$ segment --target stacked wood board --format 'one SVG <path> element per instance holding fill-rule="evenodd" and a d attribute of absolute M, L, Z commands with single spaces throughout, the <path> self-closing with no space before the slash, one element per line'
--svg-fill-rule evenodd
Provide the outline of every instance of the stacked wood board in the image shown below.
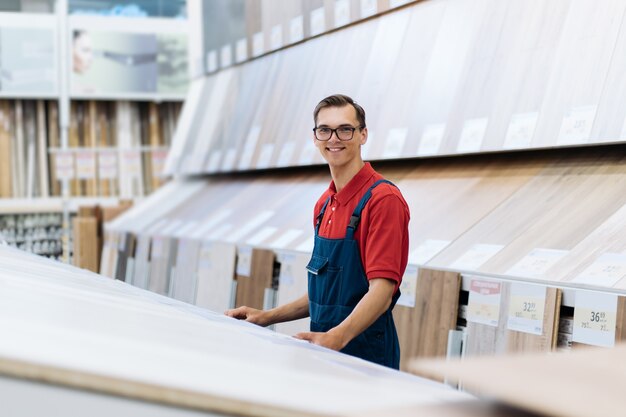
<path fill-rule="evenodd" d="M 473 400 L 468 395 L 434 383 L 319 347 L 143 290 L 69 266 L 39 258 L 0 246 L 1 332 L 12 335 L 10 341 L 0 346 L 0 374 L 4 392 L 14 392 L 21 401 L 33 382 L 46 392 L 41 398 L 66 397 L 67 389 L 73 393 L 71 416 L 93 408 L 93 393 L 105 394 L 114 405 L 117 397 L 126 397 L 126 407 L 132 408 L 135 401 L 144 401 L 168 407 L 196 409 L 196 415 L 301 416 L 353 415 L 375 411 L 382 413 L 393 407 L 416 407 Z M 9 408 L 18 414 L 39 402 L 18 403 L 7 398 Z M 152 416 L 161 408 L 153 407 Z"/>
<path fill-rule="evenodd" d="M 178 137 L 177 149 L 168 160 L 166 172 L 189 174 L 237 171 L 323 163 L 316 153 L 301 145 L 311 140 L 312 110 L 320 99 L 335 92 L 351 95 L 367 110 L 370 141 L 363 150 L 368 159 L 378 160 L 588 145 L 625 140 L 626 112 L 620 110 L 625 87 L 620 76 L 626 64 L 619 52 L 626 39 L 625 2 L 614 0 L 597 5 L 563 0 L 548 3 L 537 0 L 526 2 L 484 0 L 474 4 L 449 0 L 415 3 L 409 6 L 221 71 L 193 83 Z M 291 17 L 291 5 L 278 13 L 262 14 L 252 23 L 259 34 L 279 35 L 277 27 L 283 13 Z M 325 6 L 323 18 L 333 20 L 327 2 L 321 0 L 304 5 L 308 13 Z"/>

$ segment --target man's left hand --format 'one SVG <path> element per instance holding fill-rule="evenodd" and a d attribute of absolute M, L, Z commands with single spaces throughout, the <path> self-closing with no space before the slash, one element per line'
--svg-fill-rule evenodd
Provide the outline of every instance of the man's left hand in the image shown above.
<path fill-rule="evenodd" d="M 334 350 L 338 351 L 345 347 L 345 343 L 343 342 L 343 338 L 336 334 L 332 332 L 302 332 L 294 335 L 295 338 L 308 341 L 311 343 L 325 347 Z"/>

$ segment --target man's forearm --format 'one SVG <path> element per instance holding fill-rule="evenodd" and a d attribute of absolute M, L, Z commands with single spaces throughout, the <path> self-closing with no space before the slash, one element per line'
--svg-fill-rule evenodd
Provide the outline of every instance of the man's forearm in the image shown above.
<path fill-rule="evenodd" d="M 307 294 L 294 301 L 267 311 L 268 317 L 271 324 L 286 322 L 305 318 L 309 316 L 309 305 L 308 296 Z"/>

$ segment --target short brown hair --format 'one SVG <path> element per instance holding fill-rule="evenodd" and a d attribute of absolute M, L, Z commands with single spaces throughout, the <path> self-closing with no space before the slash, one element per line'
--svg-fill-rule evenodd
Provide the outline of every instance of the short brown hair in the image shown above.
<path fill-rule="evenodd" d="M 320 101 L 315 108 L 313 113 L 315 126 L 317 126 L 317 120 L 319 112 L 324 108 L 335 107 L 342 107 L 350 105 L 355 109 L 356 115 L 361 128 L 366 127 L 365 110 L 350 97 L 345 95 L 340 94 L 336 94 L 327 97 Z"/>

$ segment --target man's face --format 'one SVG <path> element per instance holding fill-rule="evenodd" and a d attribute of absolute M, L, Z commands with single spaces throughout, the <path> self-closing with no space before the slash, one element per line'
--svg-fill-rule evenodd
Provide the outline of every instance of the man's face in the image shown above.
<path fill-rule="evenodd" d="M 341 141 L 334 132 L 328 141 L 322 141 L 318 140 L 313 136 L 314 142 L 323 157 L 331 167 L 340 167 L 345 166 L 355 161 L 361 161 L 360 146 L 366 143 L 367 137 L 367 128 L 356 129 L 352 139 L 347 141 Z M 329 107 L 321 109 L 318 114 L 316 127 L 327 127 L 333 129 L 341 127 L 358 127 L 359 123 L 357 119 L 356 111 L 353 106 L 347 105 L 342 107 Z"/>

